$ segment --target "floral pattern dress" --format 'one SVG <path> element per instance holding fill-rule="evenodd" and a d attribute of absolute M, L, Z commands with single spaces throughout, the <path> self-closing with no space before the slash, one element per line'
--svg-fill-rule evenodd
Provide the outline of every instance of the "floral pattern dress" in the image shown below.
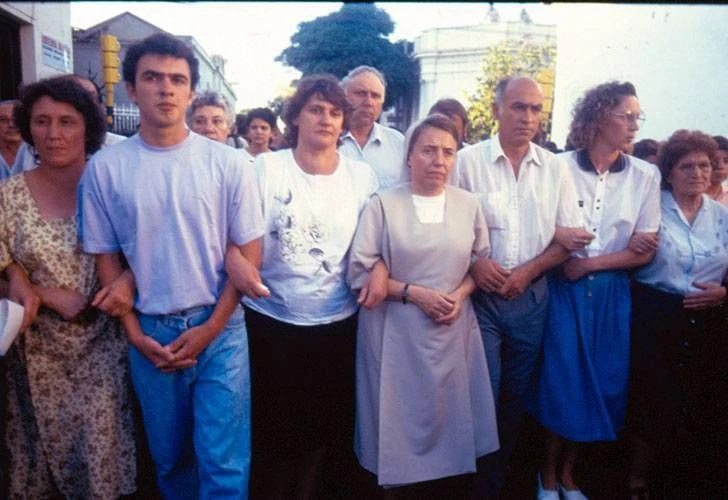
<path fill-rule="evenodd" d="M 70 499 L 113 498 L 132 493 L 136 488 L 136 458 L 129 397 L 126 341 L 116 321 L 94 310 L 82 314 L 80 318 L 69 322 L 50 309 L 41 307 L 35 322 L 28 331 L 18 337 L 7 355 L 7 374 L 4 382 L 7 399 L 7 419 L 4 439 L 9 455 L 9 485 L 11 498 L 41 498 L 60 494 Z M 50 287 L 65 287 L 91 297 L 99 287 L 93 256 L 82 253 L 78 240 L 76 217 L 50 220 L 43 219 L 23 175 L 18 175 L 0 185 L 0 269 L 4 269 L 14 261 L 24 267 L 32 283 Z"/>

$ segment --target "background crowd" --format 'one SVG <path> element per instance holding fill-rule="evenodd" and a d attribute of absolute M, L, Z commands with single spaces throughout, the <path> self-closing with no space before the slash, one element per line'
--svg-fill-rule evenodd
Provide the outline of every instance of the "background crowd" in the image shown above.
<path fill-rule="evenodd" d="M 64 75 L 23 86 L 18 101 L 0 102 L 0 294 L 25 306 L 21 334 L 0 364 L 1 497 L 16 498 L 426 498 L 494 498 L 511 496 L 514 476 L 539 500 L 607 495 L 583 473 L 596 444 L 619 441 L 626 468 L 619 493 L 633 499 L 725 496 L 728 476 L 728 320 L 725 307 L 728 255 L 728 139 L 698 131 L 678 130 L 664 141 L 634 140 L 645 117 L 632 83 L 609 81 L 591 88 L 576 102 L 565 152 L 538 142 L 544 94 L 535 80 L 517 74 L 497 82 L 493 106 L 499 132 L 488 140 L 469 145 L 467 110 L 455 99 L 443 98 L 404 134 L 379 123 L 387 81 L 375 67 L 357 66 L 341 81 L 330 75 L 304 76 L 282 110 L 283 136 L 273 111 L 260 107 L 236 118 L 225 99 L 213 92 L 194 93 L 199 77 L 196 57 L 180 40 L 162 33 L 131 46 L 122 65 L 128 95 L 140 108 L 139 132 L 128 139 L 108 134 L 98 96 L 80 76 Z M 531 478 L 519 476 L 524 441 L 535 449 Z"/>

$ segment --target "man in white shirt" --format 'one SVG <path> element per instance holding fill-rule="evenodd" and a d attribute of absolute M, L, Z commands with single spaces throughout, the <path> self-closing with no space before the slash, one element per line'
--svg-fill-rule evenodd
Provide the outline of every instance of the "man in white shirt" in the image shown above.
<path fill-rule="evenodd" d="M 502 485 L 507 462 L 515 443 L 522 415 L 525 395 L 531 384 L 541 348 L 548 298 L 547 284 L 543 275 L 547 270 L 565 260 L 568 254 L 566 248 L 553 242 L 557 227 L 576 228 L 583 226 L 572 179 L 568 171 L 553 154 L 531 142 L 539 127 L 542 112 L 543 94 L 538 84 L 529 77 L 505 78 L 496 85 L 496 101 L 492 106 L 499 123 L 499 134 L 489 139 L 465 148 L 458 153 L 458 165 L 454 181 L 460 187 L 479 195 L 488 226 L 491 246 L 491 258 L 481 258 L 472 264 L 471 273 L 479 287 L 472 297 L 484 342 L 497 407 L 500 450 L 479 460 L 474 497 L 493 498 Z M 573 229 L 565 232 L 576 247 L 588 243 L 592 237 L 584 230 Z"/>
<path fill-rule="evenodd" d="M 350 71 L 341 83 L 353 108 L 349 122 L 349 130 L 341 137 L 340 153 L 351 158 L 367 162 L 372 168 L 377 176 L 381 188 L 409 181 L 408 172 L 404 165 L 404 137 L 399 131 L 376 123 L 381 115 L 385 96 L 386 82 L 381 72 L 371 66 L 360 66 Z"/>

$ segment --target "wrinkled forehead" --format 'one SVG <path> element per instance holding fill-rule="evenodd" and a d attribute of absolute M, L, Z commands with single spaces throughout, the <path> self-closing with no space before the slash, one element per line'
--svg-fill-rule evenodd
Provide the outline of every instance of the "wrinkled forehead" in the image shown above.
<path fill-rule="evenodd" d="M 195 108 L 194 112 L 194 116 L 200 115 L 211 116 L 225 116 L 225 110 L 221 107 L 213 105 L 203 105 Z"/>

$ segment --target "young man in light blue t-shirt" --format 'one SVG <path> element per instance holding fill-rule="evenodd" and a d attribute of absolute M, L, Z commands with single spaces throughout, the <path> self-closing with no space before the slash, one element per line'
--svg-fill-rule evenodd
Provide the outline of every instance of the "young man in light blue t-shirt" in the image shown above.
<path fill-rule="evenodd" d="M 183 42 L 167 34 L 156 34 L 129 48 L 122 66 L 129 97 L 140 107 L 139 134 L 105 149 L 91 159 L 80 185 L 83 250 L 97 255 L 97 266 L 103 287 L 92 303 L 103 311 L 120 316 L 129 340 L 132 381 L 141 406 L 159 489 L 165 498 L 247 498 L 250 462 L 250 398 L 247 335 L 238 293 L 228 282 L 223 263 L 228 245 L 239 247 L 250 283 L 259 283 L 260 238 L 263 233 L 260 199 L 254 172 L 234 149 L 188 131 L 183 118 L 199 78 L 197 59 Z M 134 311 L 124 307 L 121 290 L 128 290 L 135 285 Z M 122 270 L 122 254 L 130 269 Z"/>

